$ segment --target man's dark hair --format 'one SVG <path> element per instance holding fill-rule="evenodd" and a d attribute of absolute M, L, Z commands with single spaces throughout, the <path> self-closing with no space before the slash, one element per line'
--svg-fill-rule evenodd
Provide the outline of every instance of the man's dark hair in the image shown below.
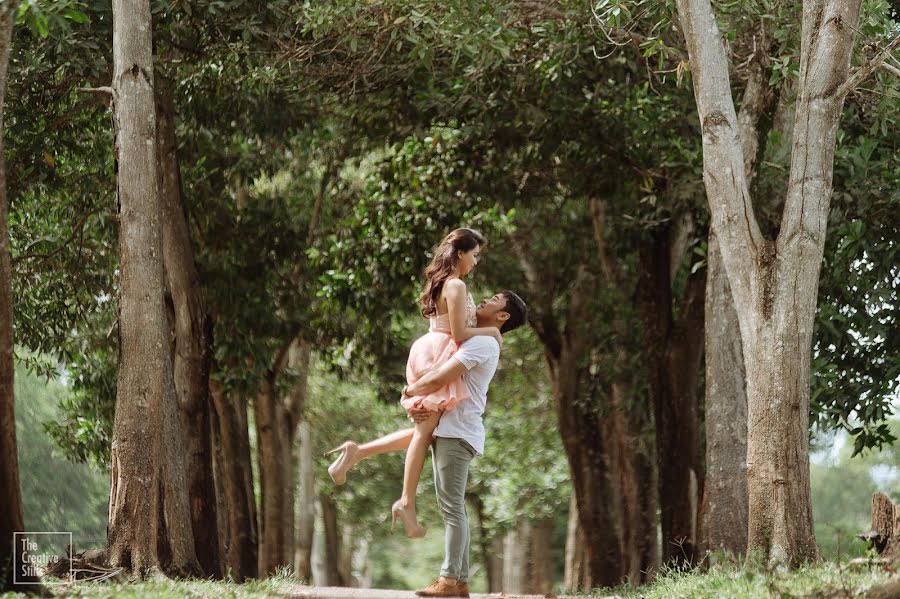
<path fill-rule="evenodd" d="M 501 334 L 514 330 L 526 322 L 528 313 L 528 308 L 524 301 L 515 293 L 508 290 L 504 290 L 499 294 L 506 298 L 506 305 L 504 309 L 511 316 L 504 323 L 500 329 Z"/>

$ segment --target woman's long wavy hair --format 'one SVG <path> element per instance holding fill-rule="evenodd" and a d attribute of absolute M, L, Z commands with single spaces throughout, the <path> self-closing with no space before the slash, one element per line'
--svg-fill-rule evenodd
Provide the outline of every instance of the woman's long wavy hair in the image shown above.
<path fill-rule="evenodd" d="M 477 231 L 466 228 L 459 228 L 448 234 L 435 250 L 433 258 L 424 273 L 426 281 L 423 291 L 419 298 L 422 313 L 425 318 L 436 316 L 438 303 L 444 284 L 454 273 L 459 261 L 458 251 L 468 252 L 479 247 L 487 246 L 487 240 Z"/>

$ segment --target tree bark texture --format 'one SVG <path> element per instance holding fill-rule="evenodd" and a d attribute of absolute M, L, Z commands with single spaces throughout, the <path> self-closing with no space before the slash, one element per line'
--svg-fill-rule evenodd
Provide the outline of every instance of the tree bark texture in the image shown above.
<path fill-rule="evenodd" d="M 274 382 L 271 377 L 264 382 L 263 387 L 254 402 L 261 495 L 259 569 L 261 577 L 274 574 L 279 566 L 287 565 L 284 560 L 286 532 L 284 528 L 285 492 L 285 462 L 289 457 L 281 423 L 284 417 L 283 407 L 275 395 L 276 391 Z"/>
<path fill-rule="evenodd" d="M 217 577 L 221 575 L 218 541 L 216 500 L 213 476 L 210 419 L 209 379 L 211 352 L 211 322 L 204 308 L 199 276 L 194 260 L 183 197 L 175 133 L 175 108 L 169 82 L 158 79 L 156 93 L 158 185 L 162 212 L 164 265 L 168 290 L 174 314 L 173 373 L 179 416 L 184 434 L 180 444 L 186 448 L 186 478 L 194 543 L 203 576 Z"/>
<path fill-rule="evenodd" d="M 162 265 L 160 211 L 157 191 L 151 21 L 149 2 L 145 0 L 113 0 L 113 78 L 118 198 L 120 275 L 119 280 L 119 362 L 112 448 L 108 551 L 111 565 L 121 567 L 138 577 L 159 568 L 157 550 L 159 515 L 160 458 L 168 356 L 166 316 L 163 301 L 164 282 Z"/>
<path fill-rule="evenodd" d="M 705 184 L 715 230 L 739 317 L 747 377 L 748 417 L 748 550 L 762 554 L 769 562 L 794 566 L 819 558 L 812 525 L 809 479 L 808 432 L 809 386 L 812 332 L 831 193 L 836 132 L 845 95 L 859 78 L 848 79 L 850 59 L 860 11 L 860 0 L 807 0 L 803 6 L 800 63 L 790 173 L 780 229 L 776 241 L 764 240 L 753 212 L 738 125 L 730 87 L 727 60 L 709 0 L 678 0 L 678 11 L 689 53 L 696 102 L 702 128 Z"/>
<path fill-rule="evenodd" d="M 747 521 L 748 505 L 746 463 L 747 439 L 747 406 L 744 363 L 738 319 L 715 233 L 709 235 L 705 318 L 706 342 L 705 412 L 706 454 L 706 472 L 701 513 L 703 535 L 701 546 L 703 551 L 725 551 L 737 555 L 745 555 L 747 544 Z"/>
<path fill-rule="evenodd" d="M 228 397 L 215 383 L 211 382 L 210 391 L 219 428 L 216 435 L 223 458 L 219 474 L 224 497 L 226 516 L 223 520 L 227 523 L 227 551 L 226 576 L 229 572 L 237 583 L 258 576 L 258 532 L 256 506 L 252 484 L 251 452 L 246 414 L 247 408 L 246 401 L 240 396 Z"/>
<path fill-rule="evenodd" d="M 655 420 L 658 484 L 663 543 L 662 558 L 666 564 L 695 564 L 697 557 L 696 534 L 696 517 L 699 503 L 697 492 L 700 465 L 698 384 L 703 345 L 703 307 L 705 271 L 701 270 L 689 275 L 679 317 L 673 317 L 670 229 L 662 228 L 653 232 L 640 249 L 640 276 L 638 302 L 642 316 L 651 395 Z"/>

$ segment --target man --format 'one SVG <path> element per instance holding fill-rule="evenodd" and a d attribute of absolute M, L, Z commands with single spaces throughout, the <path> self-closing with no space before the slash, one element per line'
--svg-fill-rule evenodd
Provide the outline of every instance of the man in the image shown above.
<path fill-rule="evenodd" d="M 485 408 L 488 388 L 497 368 L 501 349 L 495 338 L 488 336 L 475 336 L 464 342 L 450 360 L 403 390 L 408 397 L 425 396 L 462 376 L 472 398 L 462 402 L 453 410 L 444 413 L 434 433 L 433 456 L 434 481 L 440 510 L 445 524 L 445 556 L 439 578 L 416 594 L 423 597 L 469 597 L 468 584 L 469 529 L 465 504 L 465 492 L 470 461 L 477 455 L 483 454 L 485 435 L 482 418 Z M 504 291 L 480 303 L 477 312 L 477 327 L 495 326 L 504 334 L 521 326 L 527 320 L 527 307 L 520 297 L 511 291 Z M 428 410 L 412 408 L 408 411 L 412 419 L 418 421 L 427 419 Z"/>

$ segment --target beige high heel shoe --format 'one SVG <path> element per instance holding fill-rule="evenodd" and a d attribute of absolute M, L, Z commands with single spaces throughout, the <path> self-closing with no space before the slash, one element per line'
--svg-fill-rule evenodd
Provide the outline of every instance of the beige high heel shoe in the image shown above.
<path fill-rule="evenodd" d="M 347 441 L 339 446 L 324 453 L 325 456 L 333 454 L 339 451 L 343 452 L 341 456 L 334 461 L 328 468 L 328 472 L 335 484 L 340 485 L 345 484 L 347 477 L 347 472 L 354 464 L 352 460 L 358 449 L 357 443 L 351 441 Z"/>
<path fill-rule="evenodd" d="M 402 504 L 402 499 L 398 499 L 392 506 L 391 511 L 392 518 L 391 533 L 393 534 L 395 523 L 399 516 L 407 537 L 413 539 L 420 539 L 425 537 L 426 533 L 426 528 L 417 523 L 415 513 L 407 506 Z"/>

